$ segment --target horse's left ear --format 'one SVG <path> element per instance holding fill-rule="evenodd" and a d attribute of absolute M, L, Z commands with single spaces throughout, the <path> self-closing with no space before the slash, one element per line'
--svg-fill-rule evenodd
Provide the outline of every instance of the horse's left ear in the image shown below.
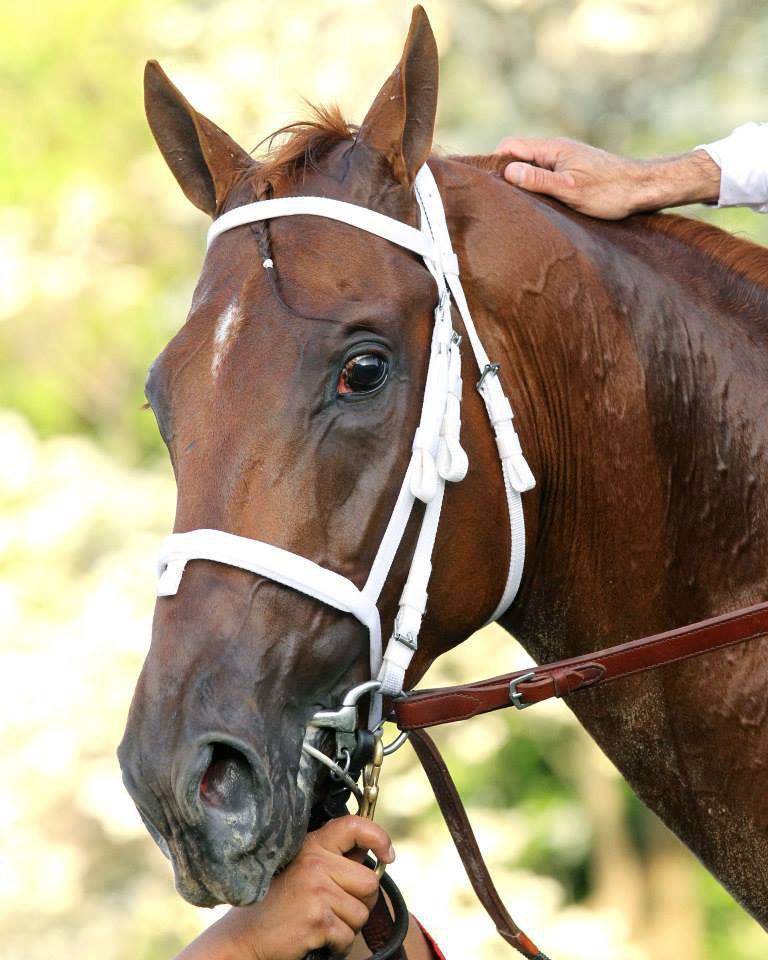
<path fill-rule="evenodd" d="M 358 137 L 387 158 L 398 181 L 410 189 L 418 171 L 431 152 L 437 103 L 439 71 L 437 45 L 426 13 L 421 6 L 416 6 L 413 11 L 411 23 L 401 60 L 378 94 L 361 125 Z"/>

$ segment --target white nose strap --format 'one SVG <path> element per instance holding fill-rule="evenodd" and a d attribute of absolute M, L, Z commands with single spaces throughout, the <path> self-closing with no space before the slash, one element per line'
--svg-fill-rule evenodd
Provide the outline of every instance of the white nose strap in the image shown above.
<path fill-rule="evenodd" d="M 369 629 L 372 671 L 377 671 L 381 660 L 381 631 L 379 614 L 376 605 L 348 579 L 305 558 L 267 543 L 211 529 L 199 529 L 169 536 L 161 549 L 158 567 L 159 578 L 157 592 L 158 596 L 171 596 L 177 593 L 187 562 L 194 559 L 211 561 L 243 569 L 270 579 L 314 598 L 343 612 L 351 614 Z"/>
<path fill-rule="evenodd" d="M 359 590 L 351 581 L 300 556 L 266 543 L 216 530 L 202 529 L 168 537 L 161 552 L 158 596 L 176 594 L 187 562 L 199 558 L 238 567 L 268 578 L 355 617 L 369 630 L 371 674 L 381 682 L 380 694 L 372 698 L 370 725 L 377 724 L 381 714 L 381 694 L 400 694 L 405 673 L 417 647 L 418 635 L 427 604 L 427 589 L 446 482 L 460 482 L 467 473 L 468 461 L 460 441 L 462 385 L 459 335 L 452 328 L 451 295 L 460 314 L 479 370 L 478 387 L 496 438 L 509 511 L 511 546 L 509 570 L 503 594 L 491 619 L 497 619 L 512 602 L 519 586 L 524 560 L 524 526 L 520 494 L 535 484 L 514 429 L 512 410 L 498 379 L 498 364 L 491 363 L 476 331 L 459 277 L 458 261 L 453 251 L 442 202 L 433 176 L 426 163 L 417 174 L 414 189 L 421 213 L 421 230 L 366 208 L 322 197 L 277 198 L 245 205 L 225 213 L 212 224 L 207 237 L 209 245 L 222 233 L 238 226 L 275 217 L 305 214 L 336 220 L 374 234 L 420 255 L 437 284 L 438 296 L 421 416 L 398 498 L 363 589 Z M 426 504 L 417 541 L 392 634 L 383 657 L 378 601 L 417 498 Z"/>

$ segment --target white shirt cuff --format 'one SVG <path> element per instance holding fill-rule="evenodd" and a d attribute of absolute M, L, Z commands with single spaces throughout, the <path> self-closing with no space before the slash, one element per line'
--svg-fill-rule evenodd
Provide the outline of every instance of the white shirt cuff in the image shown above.
<path fill-rule="evenodd" d="M 749 122 L 738 127 L 727 137 L 709 144 L 700 144 L 696 149 L 704 149 L 721 169 L 721 180 L 718 207 L 745 206 L 759 212 L 768 213 L 768 123 Z"/>

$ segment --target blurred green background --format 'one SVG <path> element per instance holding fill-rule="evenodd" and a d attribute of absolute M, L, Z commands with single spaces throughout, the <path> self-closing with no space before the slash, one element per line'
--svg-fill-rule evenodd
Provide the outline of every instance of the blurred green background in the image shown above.
<path fill-rule="evenodd" d="M 5 4 L 0 12 L 0 556 L 0 635 L 3 651 L 0 780 L 0 957 L 15 960 L 76 956 L 115 960 L 167 960 L 212 918 L 177 899 L 166 863 L 152 845 L 120 784 L 114 750 L 148 640 L 154 590 L 153 557 L 173 518 L 173 481 L 151 414 L 141 411 L 144 371 L 184 318 L 203 251 L 206 222 L 184 199 L 152 143 L 143 118 L 141 76 L 144 60 L 156 56 L 193 103 L 250 149 L 273 129 L 307 114 L 301 99 L 339 102 L 349 118 L 358 121 L 399 56 L 411 10 L 402 0 L 194 0 L 43 0 L 36 4 Z M 745 0 L 433 0 L 427 4 L 443 57 L 437 142 L 451 152 L 490 152 L 503 134 L 566 134 L 639 157 L 674 152 L 723 135 L 745 120 L 764 120 L 768 70 L 768 6 Z M 766 955 L 764 935 L 637 801 L 560 704 L 509 717 L 492 716 L 440 734 L 513 914 L 557 960 L 752 960 Z M 385 770 L 381 819 L 397 836 L 397 872 L 413 908 L 444 943 L 450 960 L 510 956 L 478 911 L 412 757 L 404 749 Z M 432 673 L 431 680 L 477 677 L 524 662 L 516 644 L 492 629 L 482 632 Z M 761 241 L 768 242 L 768 216 L 697 208 L 689 212 Z"/>

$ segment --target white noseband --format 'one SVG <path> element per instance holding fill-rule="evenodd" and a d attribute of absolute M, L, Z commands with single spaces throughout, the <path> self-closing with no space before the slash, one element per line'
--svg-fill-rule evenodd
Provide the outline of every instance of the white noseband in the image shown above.
<path fill-rule="evenodd" d="M 303 557 L 266 543 L 217 530 L 197 530 L 168 537 L 162 549 L 159 566 L 158 596 L 176 595 L 187 561 L 203 559 L 238 567 L 268 578 L 356 617 L 369 630 L 371 675 L 380 681 L 380 693 L 372 698 L 371 728 L 378 723 L 381 713 L 381 695 L 402 693 L 405 672 L 414 654 L 427 602 L 427 588 L 432 568 L 432 557 L 446 482 L 460 482 L 467 473 L 467 458 L 460 441 L 462 385 L 459 337 L 451 326 L 451 294 L 459 311 L 480 372 L 478 384 L 497 443 L 510 518 L 511 548 L 509 571 L 501 599 L 490 620 L 496 620 L 512 603 L 519 587 L 524 562 L 525 542 L 521 494 L 536 484 L 513 426 L 513 412 L 498 380 L 498 364 L 491 363 L 478 337 L 459 277 L 458 259 L 453 251 L 440 195 L 430 168 L 425 164 L 417 175 L 414 188 L 421 214 L 421 230 L 366 208 L 336 200 L 311 196 L 272 199 L 244 205 L 225 213 L 212 224 L 208 234 L 208 246 L 222 233 L 237 226 L 280 216 L 307 214 L 340 221 L 381 237 L 420 255 L 437 284 L 438 298 L 420 422 L 413 439 L 411 455 L 397 501 L 362 591 L 348 579 Z M 381 624 L 377 604 L 417 498 L 427 504 L 390 639 L 382 659 Z"/>

